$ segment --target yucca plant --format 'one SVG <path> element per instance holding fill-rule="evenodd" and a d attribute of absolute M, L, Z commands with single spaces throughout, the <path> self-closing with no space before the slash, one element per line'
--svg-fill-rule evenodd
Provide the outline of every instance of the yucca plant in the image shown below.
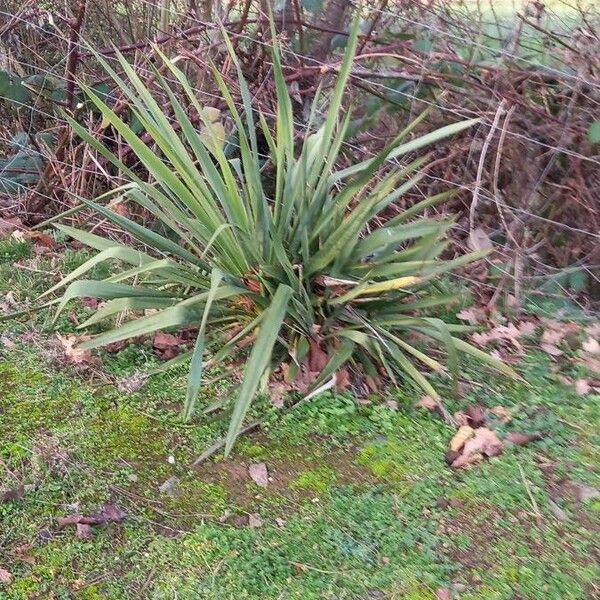
<path fill-rule="evenodd" d="M 410 141 L 404 141 L 417 123 L 413 123 L 375 157 L 336 171 L 351 113 L 343 114 L 342 101 L 357 42 L 356 27 L 350 37 L 330 99 L 315 98 L 308 124 L 297 129 L 276 41 L 272 53 L 277 102 L 273 121 L 256 109 L 231 44 L 224 38 L 237 71 L 242 102 L 239 109 L 218 69 L 211 70 L 233 120 L 237 151 L 232 158 L 215 123 L 215 111 L 201 105 L 187 78 L 174 61 L 161 54 L 170 80 L 156 73 L 163 100 L 157 101 L 124 58 L 119 58 L 124 78 L 98 57 L 128 100 L 153 143 L 147 144 L 89 88 L 82 86 L 105 120 L 128 144 L 151 177 L 146 181 L 72 119 L 76 132 L 131 180 L 111 194 L 115 197 L 108 203 L 82 200 L 137 242 L 130 245 L 60 224 L 60 230 L 100 252 L 46 293 L 68 285 L 58 305 L 59 313 L 73 297 L 94 297 L 108 300 L 82 327 L 87 327 L 126 311 L 130 319 L 82 344 L 92 348 L 167 328 L 199 327 L 192 358 L 184 416 L 191 417 L 202 380 L 207 344 L 218 343 L 209 361 L 215 366 L 237 355 L 246 362 L 233 404 L 225 452 L 229 453 L 255 395 L 268 387 L 270 377 L 282 366 L 291 381 L 317 350 L 326 360 L 311 383 L 313 391 L 332 379 L 343 368 L 394 382 L 407 378 L 433 397 L 439 396 L 420 369 L 446 370 L 440 362 L 412 340 L 417 337 L 446 353 L 450 372 L 457 370 L 458 351 L 466 352 L 509 374 L 509 368 L 456 337 L 463 328 L 423 314 L 454 299 L 437 291 L 435 278 L 482 256 L 474 253 L 452 260 L 439 260 L 451 221 L 419 217 L 424 210 L 447 199 L 449 192 L 432 196 L 388 220 L 374 220 L 422 179 L 418 172 L 428 157 L 401 162 L 401 158 L 473 125 L 474 121 L 459 122 Z M 115 202 L 134 201 L 154 217 L 150 228 L 113 210 Z M 114 259 L 119 273 L 101 281 L 81 279 L 96 263 Z M 164 114 L 173 113 L 178 129 Z M 192 112 L 203 126 L 194 126 Z"/>

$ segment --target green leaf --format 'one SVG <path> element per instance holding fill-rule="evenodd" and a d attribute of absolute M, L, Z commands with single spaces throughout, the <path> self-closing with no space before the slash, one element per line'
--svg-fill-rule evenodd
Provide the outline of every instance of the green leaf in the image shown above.
<path fill-rule="evenodd" d="M 185 420 L 188 420 L 193 415 L 195 403 L 201 384 L 203 368 L 203 356 L 205 345 L 205 333 L 208 317 L 219 285 L 223 278 L 223 274 L 219 269 L 214 269 L 211 274 L 211 283 L 194 349 L 191 360 L 190 374 L 186 393 L 186 397 L 183 414 Z"/>
<path fill-rule="evenodd" d="M 588 139 L 590 143 L 595 144 L 600 143 L 600 120 L 592 123 L 588 130 Z"/>
<path fill-rule="evenodd" d="M 279 285 L 270 306 L 263 314 L 259 332 L 245 367 L 241 387 L 235 404 L 226 439 L 225 455 L 228 456 L 238 435 L 251 402 L 258 388 L 261 378 L 271 362 L 273 347 L 278 336 L 285 317 L 288 303 L 293 291 L 289 286 Z"/>

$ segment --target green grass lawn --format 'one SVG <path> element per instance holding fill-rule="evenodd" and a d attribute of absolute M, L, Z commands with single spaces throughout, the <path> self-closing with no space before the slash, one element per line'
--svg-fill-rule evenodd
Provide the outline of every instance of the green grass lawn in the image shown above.
<path fill-rule="evenodd" d="M 0 568 L 11 574 L 11 583 L 0 584 L 0 599 L 294 599 L 381 599 L 436 600 L 436 590 L 445 589 L 464 600 L 600 599 L 600 499 L 592 491 L 600 488 L 600 396 L 579 396 L 562 378 L 584 376 L 583 368 L 570 361 L 569 350 L 558 364 L 536 349 L 535 339 L 519 364 L 525 382 L 500 380 L 465 363 L 461 398 L 453 398 L 447 385 L 448 407 L 452 412 L 476 403 L 510 408 L 514 419 L 497 431 L 544 432 L 542 441 L 506 450 L 502 456 L 465 470 L 453 471 L 445 464 L 445 452 L 455 431 L 435 416 L 413 406 L 418 397 L 410 387 L 392 392 L 399 408 L 395 410 L 378 397 L 363 405 L 348 395 L 326 394 L 285 413 L 272 408 L 264 428 L 241 439 L 230 459 L 213 458 L 194 469 L 190 465 L 226 428 L 227 421 L 201 417 L 186 425 L 177 416 L 185 393 L 185 370 L 159 374 L 137 392 L 126 392 L 122 381 L 143 367 L 158 365 L 149 344 L 133 345 L 116 354 L 100 353 L 101 363 L 80 370 L 64 364 L 52 341 L 48 314 L 41 314 L 28 321 L 3 323 L 0 335 L 0 525 Z M 18 304 L 44 287 L 64 268 L 64 262 L 38 260 L 34 271 L 12 268 L 12 259 L 32 256 L 22 245 L 0 251 L 0 293 L 12 292 Z M 78 539 L 72 525 L 59 530 L 58 519 L 70 515 L 90 515 L 109 503 L 128 513 L 123 522 L 94 527 L 92 539 Z M 248 474 L 249 465 L 264 462 L 271 479 L 266 487 L 258 486 Z M 74 331 L 74 321 L 87 309 L 77 308 L 58 322 L 62 332 Z M 216 385 L 204 390 L 200 405 L 205 408 L 226 392 Z M 70 267 L 81 258 L 69 254 Z"/>

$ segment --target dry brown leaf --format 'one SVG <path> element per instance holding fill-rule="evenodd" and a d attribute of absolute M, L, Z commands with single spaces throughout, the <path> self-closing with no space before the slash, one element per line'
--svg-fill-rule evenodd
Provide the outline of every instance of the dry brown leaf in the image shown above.
<path fill-rule="evenodd" d="M 489 343 L 495 341 L 508 343 L 512 344 L 517 351 L 521 352 L 523 348 L 518 339 L 523 335 L 527 335 L 529 334 L 527 329 L 522 330 L 516 327 L 512 322 L 507 325 L 499 325 L 486 332 L 476 333 L 472 334 L 471 340 L 476 346 L 485 347 Z"/>
<path fill-rule="evenodd" d="M 432 397 L 428 395 L 424 395 L 416 404 L 415 406 L 431 411 L 437 410 L 438 406 L 438 402 Z"/>
<path fill-rule="evenodd" d="M 577 379 L 575 382 L 575 389 L 578 395 L 584 396 L 590 393 L 591 387 L 587 379 Z"/>
<path fill-rule="evenodd" d="M 0 218 L 0 239 L 3 239 L 12 235 L 12 233 L 18 230 L 23 230 L 24 228 L 23 224 L 20 218 L 16 217 Z"/>
<path fill-rule="evenodd" d="M 447 588 L 438 588 L 435 593 L 436 600 L 452 600 L 452 595 L 451 591 Z"/>
<path fill-rule="evenodd" d="M 160 485 L 158 489 L 162 493 L 167 495 L 171 497 L 177 497 L 179 494 L 179 479 L 175 476 L 171 476 Z"/>
<path fill-rule="evenodd" d="M 310 371 L 321 373 L 320 372 L 324 369 L 328 362 L 328 357 L 326 353 L 322 350 L 318 342 L 314 339 L 310 341 L 309 352 L 309 367 Z"/>
<path fill-rule="evenodd" d="M 337 371 L 336 376 L 336 387 L 337 391 L 342 392 L 348 388 L 350 384 L 350 381 L 348 371 L 346 368 L 342 368 Z"/>
<path fill-rule="evenodd" d="M 557 357 L 562 355 L 563 353 L 558 347 L 552 344 L 546 342 L 542 342 L 540 345 L 541 349 L 549 355 L 553 357 Z"/>
<path fill-rule="evenodd" d="M 153 347 L 159 350 L 165 350 L 178 347 L 181 343 L 181 340 L 176 336 L 172 334 L 161 332 L 155 334 L 153 341 Z"/>
<path fill-rule="evenodd" d="M 542 335 L 541 342 L 545 344 L 551 345 L 555 345 L 559 344 L 562 340 L 565 334 L 562 330 L 553 327 L 551 328 L 547 328 Z"/>
<path fill-rule="evenodd" d="M 469 236 L 469 244 L 472 250 L 475 251 L 489 250 L 493 249 L 493 244 L 490 238 L 486 232 L 480 227 L 476 227 L 470 231 Z"/>
<path fill-rule="evenodd" d="M 92 528 L 90 524 L 82 523 L 76 523 L 76 538 L 84 540 L 89 540 L 93 538 L 93 532 Z"/>
<path fill-rule="evenodd" d="M 600 321 L 599 321 L 585 328 L 585 332 L 587 335 L 597 339 L 600 338 Z"/>
<path fill-rule="evenodd" d="M 251 464 L 248 469 L 248 473 L 255 483 L 261 487 L 267 487 L 269 482 L 268 481 L 268 471 L 265 463 Z"/>
<path fill-rule="evenodd" d="M 470 439 L 475 433 L 472 427 L 468 425 L 464 425 L 459 428 L 457 432 L 451 441 L 449 447 L 452 452 L 459 452 L 463 447 L 468 439 Z"/>
<path fill-rule="evenodd" d="M 0 581 L 3 585 L 8 586 L 12 584 L 14 579 L 13 575 L 8 571 L 7 570 L 0 567 Z"/>
<path fill-rule="evenodd" d="M 0 493 L 0 503 L 17 501 L 23 498 L 25 491 L 25 487 L 22 483 L 17 486 Z"/>
<path fill-rule="evenodd" d="M 31 556 L 30 552 L 32 548 L 30 544 L 23 544 L 15 547 L 14 552 L 17 559 L 27 564 L 31 565 L 35 564 L 35 557 Z"/>
<path fill-rule="evenodd" d="M 482 308 L 472 307 L 458 312 L 456 316 L 461 320 L 468 322 L 471 325 L 477 325 L 483 323 L 487 320 L 487 316 L 485 311 Z"/>
<path fill-rule="evenodd" d="M 92 336 L 80 336 L 55 334 L 62 347 L 65 358 L 69 363 L 76 365 L 96 365 L 100 362 L 98 358 L 93 356 L 91 350 L 85 350 L 78 347 L 77 345 L 85 341 L 89 340 Z"/>
<path fill-rule="evenodd" d="M 480 458 L 476 458 L 478 455 L 490 457 L 498 456 L 503 450 L 503 444 L 495 432 L 485 427 L 481 427 L 476 429 L 473 436 L 465 442 L 461 456 L 456 459 L 452 464 L 452 468 L 459 468 L 480 460 Z"/>
<path fill-rule="evenodd" d="M 532 321 L 523 321 L 518 324 L 517 328 L 522 336 L 530 336 L 534 334 L 537 328 L 537 324 Z"/>
<path fill-rule="evenodd" d="M 513 419 L 511 412 L 503 406 L 498 405 L 498 406 L 493 407 L 490 411 L 493 415 L 497 417 L 504 425 L 508 423 Z"/>
<path fill-rule="evenodd" d="M 585 502 L 592 499 L 600 498 L 600 490 L 590 486 L 579 484 L 574 484 L 575 494 L 577 499 L 581 502 Z"/>
<path fill-rule="evenodd" d="M 480 453 L 475 453 L 473 454 L 462 454 L 457 457 L 451 464 L 451 468 L 457 469 L 461 468 L 481 462 L 483 459 L 483 455 Z"/>
<path fill-rule="evenodd" d="M 600 360 L 589 356 L 584 359 L 583 363 L 586 368 L 590 371 L 596 374 L 600 375 Z"/>
<path fill-rule="evenodd" d="M 272 405 L 280 409 L 284 407 L 284 395 L 290 390 L 291 386 L 283 381 L 275 381 L 270 384 L 268 389 L 269 391 L 269 395 Z"/>
<path fill-rule="evenodd" d="M 457 411 L 453 416 L 454 419 L 459 426 L 468 425 L 469 425 L 469 420 L 465 412 L 461 411 Z"/>
<path fill-rule="evenodd" d="M 466 415 L 470 426 L 476 429 L 484 425 L 485 423 L 485 410 L 483 406 L 479 405 L 471 405 L 466 410 Z"/>
<path fill-rule="evenodd" d="M 526 434 L 518 432 L 511 432 L 505 439 L 506 443 L 509 443 L 517 445 L 525 445 L 531 442 L 535 441 L 539 441 L 544 436 L 539 432 L 535 432 L 531 434 Z"/>
<path fill-rule="evenodd" d="M 367 387 L 371 393 L 376 393 L 379 391 L 379 387 L 377 381 L 372 377 L 367 375 L 364 380 Z"/>
<path fill-rule="evenodd" d="M 56 248 L 57 244 L 54 238 L 50 236 L 39 231 L 29 231 L 26 235 L 27 238 L 32 241 L 35 245 L 50 249 Z"/>
<path fill-rule="evenodd" d="M 250 514 L 248 517 L 248 526 L 251 528 L 257 528 L 262 527 L 263 523 L 262 519 L 256 514 Z"/>
<path fill-rule="evenodd" d="M 600 344 L 595 338 L 590 336 L 584 341 L 582 345 L 582 349 L 589 354 L 600 354 Z"/>

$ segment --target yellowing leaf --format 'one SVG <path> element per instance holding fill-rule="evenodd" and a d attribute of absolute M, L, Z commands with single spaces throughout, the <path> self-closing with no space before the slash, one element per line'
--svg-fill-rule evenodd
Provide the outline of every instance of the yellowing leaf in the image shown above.
<path fill-rule="evenodd" d="M 375 294 L 406 288 L 419 282 L 423 279 L 415 276 L 406 276 L 371 285 L 366 287 L 355 295 L 359 296 Z"/>
<path fill-rule="evenodd" d="M 450 442 L 450 448 L 453 452 L 457 452 L 461 450 L 465 444 L 475 433 L 473 428 L 468 425 L 464 425 L 459 428 L 457 432 Z"/>
<path fill-rule="evenodd" d="M 203 127 L 200 132 L 200 136 L 202 140 L 211 151 L 215 152 L 223 149 L 226 139 L 226 131 L 224 125 L 220 122 L 213 122 L 210 128 Z"/>

